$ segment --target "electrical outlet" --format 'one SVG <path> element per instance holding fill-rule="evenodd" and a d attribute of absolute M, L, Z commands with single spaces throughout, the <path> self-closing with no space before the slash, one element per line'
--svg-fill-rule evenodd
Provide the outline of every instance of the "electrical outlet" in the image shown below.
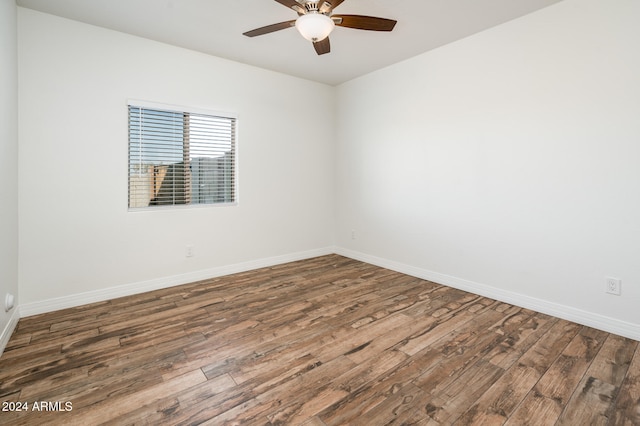
<path fill-rule="evenodd" d="M 621 295 L 621 279 L 610 277 L 606 277 L 605 279 L 606 285 L 605 292 L 609 294 L 617 295 Z"/>
<path fill-rule="evenodd" d="M 14 306 L 14 297 L 12 294 L 8 293 L 7 293 L 5 297 L 5 312 L 7 312 L 13 308 Z"/>
<path fill-rule="evenodd" d="M 185 256 L 188 257 L 193 257 L 194 255 L 194 246 L 190 245 L 187 245 L 186 247 Z"/>
<path fill-rule="evenodd" d="M 355 230 L 351 230 L 351 239 L 354 240 L 356 239 L 356 232 Z"/>

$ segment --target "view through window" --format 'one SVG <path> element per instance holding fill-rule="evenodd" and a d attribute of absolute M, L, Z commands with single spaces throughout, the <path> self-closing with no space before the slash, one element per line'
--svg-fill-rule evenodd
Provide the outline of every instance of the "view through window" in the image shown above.
<path fill-rule="evenodd" d="M 236 119 L 231 117 L 160 108 L 149 108 L 141 106 L 129 105 L 129 208 L 143 208 L 159 206 L 231 203 L 235 201 L 235 175 Z"/>

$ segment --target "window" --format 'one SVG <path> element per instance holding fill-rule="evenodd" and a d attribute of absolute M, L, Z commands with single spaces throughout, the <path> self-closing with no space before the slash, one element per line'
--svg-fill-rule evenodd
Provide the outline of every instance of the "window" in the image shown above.
<path fill-rule="evenodd" d="M 170 107 L 151 107 L 129 104 L 129 208 L 147 208 L 165 206 L 231 203 L 235 201 L 235 176 L 236 118 L 207 113 L 176 110 Z"/>

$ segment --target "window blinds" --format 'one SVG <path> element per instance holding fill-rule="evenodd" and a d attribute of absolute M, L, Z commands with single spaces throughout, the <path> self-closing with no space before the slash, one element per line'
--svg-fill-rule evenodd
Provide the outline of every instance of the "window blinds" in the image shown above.
<path fill-rule="evenodd" d="M 230 203 L 235 201 L 236 118 L 202 113 L 129 105 L 129 208 L 142 208 L 160 206 Z"/>

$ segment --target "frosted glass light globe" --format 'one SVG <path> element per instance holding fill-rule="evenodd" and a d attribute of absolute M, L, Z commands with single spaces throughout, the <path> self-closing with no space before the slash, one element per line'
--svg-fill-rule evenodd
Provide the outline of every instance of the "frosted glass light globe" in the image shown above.
<path fill-rule="evenodd" d="M 309 41 L 316 42 L 320 41 L 328 37 L 335 27 L 335 24 L 331 18 L 323 14 L 315 12 L 312 12 L 301 16 L 296 21 L 295 26 L 302 36 Z"/>

